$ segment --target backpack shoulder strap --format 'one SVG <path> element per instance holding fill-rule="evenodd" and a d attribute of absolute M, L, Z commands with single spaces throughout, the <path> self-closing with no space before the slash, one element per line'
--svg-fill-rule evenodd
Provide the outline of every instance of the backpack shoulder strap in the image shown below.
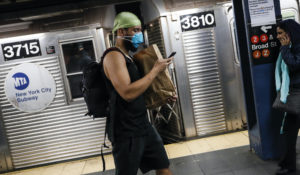
<path fill-rule="evenodd" d="M 116 47 L 113 47 L 106 49 L 103 54 L 101 58 L 101 62 L 99 63 L 103 64 L 104 59 L 107 54 L 112 51 L 118 51 L 119 52 L 126 58 L 125 54 L 118 48 Z"/>
<path fill-rule="evenodd" d="M 109 116 L 109 118 L 107 118 L 106 126 L 105 129 L 104 142 L 101 147 L 101 156 L 103 167 L 103 173 L 106 169 L 106 166 L 103 152 L 103 148 L 110 148 L 105 144 L 107 134 L 111 142 L 113 143 L 114 141 L 113 135 L 114 135 L 113 131 L 114 125 L 114 120 L 115 110 L 114 105 L 116 101 L 116 93 L 114 89 L 112 89 L 109 93 L 109 106 L 108 108 L 110 112 L 107 113 L 107 116 Z M 118 48 L 116 47 L 112 47 L 105 50 L 101 58 L 101 62 L 100 63 L 103 67 L 103 61 L 105 57 L 109 52 L 113 51 L 117 51 L 121 53 L 124 57 L 126 60 L 126 58 L 125 54 Z M 102 66 L 102 72 L 103 70 L 102 76 L 105 77 L 105 84 L 106 88 L 109 87 L 108 80 L 105 75 L 103 68 Z M 112 133 L 109 135 L 108 134 L 108 132 Z M 109 113 L 111 112 L 112 114 Z M 110 136 L 111 135 L 111 138 Z"/>

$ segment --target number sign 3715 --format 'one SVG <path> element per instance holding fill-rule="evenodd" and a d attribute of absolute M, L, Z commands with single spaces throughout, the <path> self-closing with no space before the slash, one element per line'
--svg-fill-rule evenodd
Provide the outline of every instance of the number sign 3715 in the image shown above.
<path fill-rule="evenodd" d="M 5 61 L 7 61 L 22 58 L 32 57 L 39 56 L 41 55 L 41 51 L 40 47 L 39 40 L 26 40 L 28 41 L 23 41 L 11 43 L 2 44 L 2 50 L 4 57 Z"/>
<path fill-rule="evenodd" d="M 204 12 L 197 13 L 185 15 L 180 16 L 181 28 L 183 32 L 186 31 L 194 30 L 204 28 L 212 27 L 216 26 L 215 19 L 214 11 L 208 11 Z"/>

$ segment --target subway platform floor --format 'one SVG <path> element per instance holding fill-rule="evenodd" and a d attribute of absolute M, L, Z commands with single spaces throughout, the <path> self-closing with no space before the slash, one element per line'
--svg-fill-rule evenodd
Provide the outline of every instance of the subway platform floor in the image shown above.
<path fill-rule="evenodd" d="M 170 168 L 174 175 L 274 175 L 277 168 L 277 162 L 272 160 L 266 161 L 260 159 L 257 155 L 250 151 L 249 144 L 248 131 L 237 132 L 203 138 L 177 143 L 165 145 L 171 163 Z M 1 174 L 2 175 L 114 175 L 114 165 L 112 156 L 110 154 L 105 156 L 106 165 L 107 171 L 102 172 L 102 166 L 101 157 L 99 156 L 91 158 L 61 163 L 28 169 L 10 172 Z M 297 152 L 300 152 L 300 139 L 299 137 L 297 147 Z M 298 155 L 297 166 L 300 170 L 300 155 Z M 151 171 L 145 175 L 155 175 L 155 171 Z M 300 175 L 300 171 L 299 170 L 293 174 Z M 137 175 L 143 175 L 140 171 Z"/>

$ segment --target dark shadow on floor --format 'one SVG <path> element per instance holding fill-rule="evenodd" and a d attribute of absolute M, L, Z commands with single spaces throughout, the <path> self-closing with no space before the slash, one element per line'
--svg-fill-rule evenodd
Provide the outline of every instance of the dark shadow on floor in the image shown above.
<path fill-rule="evenodd" d="M 172 171 L 173 175 L 274 175 L 277 168 L 277 161 L 271 161 L 273 160 L 266 161 L 262 160 L 255 154 L 249 150 L 249 146 L 245 146 L 241 147 L 238 147 L 205 153 L 189 156 L 172 159 L 170 160 L 171 164 L 170 167 Z M 103 172 L 99 172 L 87 174 L 85 175 L 114 175 L 114 170 Z M 300 154 L 297 157 L 297 166 L 300 170 Z M 151 171 L 145 175 L 155 175 L 155 171 Z M 300 147 L 299 140 L 298 138 L 297 151 L 299 153 Z M 295 174 L 296 175 L 300 175 L 299 169 Z M 137 175 L 143 175 L 140 171 Z"/>

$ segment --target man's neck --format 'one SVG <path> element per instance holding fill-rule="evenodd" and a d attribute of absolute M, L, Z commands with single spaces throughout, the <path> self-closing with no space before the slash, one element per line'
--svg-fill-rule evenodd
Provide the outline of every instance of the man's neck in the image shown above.
<path fill-rule="evenodd" d="M 122 42 L 117 40 L 115 47 L 119 48 L 121 51 L 127 55 L 129 55 L 129 51 L 125 49 L 125 48 L 122 43 Z"/>

